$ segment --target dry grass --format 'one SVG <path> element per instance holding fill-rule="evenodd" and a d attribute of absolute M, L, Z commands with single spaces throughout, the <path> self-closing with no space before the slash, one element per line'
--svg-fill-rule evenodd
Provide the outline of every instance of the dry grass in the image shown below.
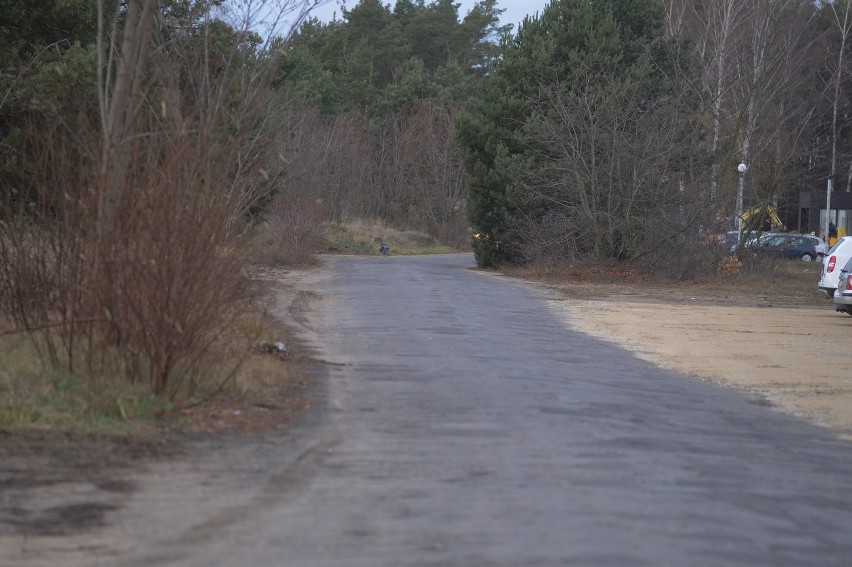
<path fill-rule="evenodd" d="M 161 418 L 168 414 L 170 407 L 167 401 L 156 396 L 147 388 L 122 381 L 110 380 L 102 376 L 83 379 L 62 369 L 43 364 L 37 348 L 37 340 L 27 336 L 9 335 L 0 339 L 0 428 L 18 428 L 59 429 L 83 432 L 102 431 L 111 432 L 124 431 Z"/>
<path fill-rule="evenodd" d="M 236 349 L 243 349 L 244 355 L 237 371 L 223 389 L 180 412 L 180 417 L 193 429 L 211 431 L 236 428 L 247 431 L 270 430 L 290 420 L 301 411 L 310 408 L 313 365 L 312 355 L 293 332 L 279 320 L 259 312 L 238 321 L 231 338 Z M 274 349 L 275 343 L 283 343 L 286 348 L 284 352 Z"/>
<path fill-rule="evenodd" d="M 345 222 L 329 224 L 325 232 L 325 248 L 327 252 L 349 254 L 378 254 L 379 244 L 384 243 L 389 244 L 391 255 L 437 254 L 456 252 L 456 250 L 440 243 L 428 235 L 415 231 L 397 229 L 379 220 L 363 219 L 357 219 Z"/>
<path fill-rule="evenodd" d="M 626 262 L 606 261 L 562 267 L 558 269 L 542 269 L 533 267 L 509 268 L 502 270 L 506 275 L 543 283 L 562 289 L 575 298 L 592 299 L 615 296 L 646 297 L 664 297 L 672 301 L 691 301 L 698 297 L 702 297 L 713 303 L 776 305 L 831 307 L 831 302 L 816 287 L 823 266 L 818 262 L 806 263 L 796 260 L 751 259 L 743 264 L 743 269 L 737 274 L 722 274 L 687 280 L 649 274 L 636 265 Z"/>
<path fill-rule="evenodd" d="M 14 333 L 0 337 L 0 429 L 56 429 L 85 433 L 112 433 L 145 430 L 151 425 L 187 426 L 192 428 L 210 430 L 234 426 L 252 429 L 265 429 L 292 418 L 296 412 L 308 406 L 306 393 L 311 383 L 306 378 L 311 359 L 296 337 L 278 321 L 258 310 L 241 317 L 224 333 L 200 383 L 193 396 L 176 405 L 142 385 L 100 376 L 81 376 L 43 364 L 33 337 Z M 278 342 L 286 344 L 286 353 L 268 347 Z"/>

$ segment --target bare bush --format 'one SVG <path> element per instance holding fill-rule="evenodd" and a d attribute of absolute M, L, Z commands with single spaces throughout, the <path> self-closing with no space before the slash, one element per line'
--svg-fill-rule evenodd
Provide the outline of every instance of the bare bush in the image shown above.
<path fill-rule="evenodd" d="M 0 209 L 0 308 L 8 321 L 18 330 L 31 332 L 42 338 L 37 345 L 46 361 L 56 366 L 63 362 L 73 369 L 78 345 L 91 338 L 91 325 L 105 320 L 104 315 L 92 308 L 90 296 L 96 286 L 91 271 L 94 253 L 94 242 L 92 238 L 95 193 L 87 184 L 89 170 L 80 166 L 83 156 L 67 139 L 59 124 L 37 123 L 30 127 L 41 136 L 34 172 L 37 191 L 34 202 L 13 193 L 4 194 Z"/>
<path fill-rule="evenodd" d="M 234 179 L 225 158 L 206 165 L 207 149 L 192 136 L 177 136 L 164 146 L 161 139 L 145 138 L 133 145 L 134 166 L 125 183 L 125 197 L 118 202 L 115 233 L 108 244 L 108 269 L 95 270 L 101 249 L 96 226 L 97 192 L 86 186 L 85 179 L 96 178 L 93 162 L 77 161 L 72 154 L 63 160 L 56 148 L 44 152 L 39 203 L 6 203 L 0 238 L 1 282 L 0 305 L 19 330 L 39 332 L 50 363 L 90 377 L 112 375 L 149 386 L 156 393 L 173 398 L 194 393 L 208 356 L 235 317 L 251 306 L 252 287 L 245 275 L 245 260 L 238 248 L 238 225 L 233 216 L 243 203 L 240 192 L 230 190 Z M 210 178 L 200 174 L 201 164 L 209 166 Z M 61 195 L 54 195 L 51 187 L 62 187 Z"/>
<path fill-rule="evenodd" d="M 466 231 L 465 212 L 466 189 L 460 150 L 454 136 L 454 110 L 444 105 L 425 102 L 417 107 L 413 113 L 396 123 L 394 137 L 398 142 L 394 168 L 400 181 L 409 192 L 406 196 L 409 201 L 409 221 L 414 227 L 434 234 L 440 241 L 453 245 L 459 245 L 470 239 Z"/>
<path fill-rule="evenodd" d="M 147 386 L 153 392 L 176 402 L 216 384 L 205 383 L 227 342 L 223 338 L 237 318 L 253 308 L 256 291 L 249 277 L 241 236 L 246 230 L 247 214 L 270 190 L 280 160 L 272 155 L 280 104 L 268 91 L 270 60 L 245 42 L 248 37 L 205 21 L 199 33 L 178 33 L 164 27 L 140 32 L 129 49 L 137 56 L 135 67 L 123 76 L 125 63 L 115 43 L 110 50 L 122 63 L 102 58 L 100 113 L 81 99 L 80 120 L 73 130 L 59 123 L 33 124 L 29 136 L 38 157 L 36 173 L 37 198 L 32 203 L 7 194 L 0 206 L 0 308 L 16 330 L 35 335 L 46 362 L 87 379 L 92 390 L 105 379 Z M 134 92 L 129 107 L 119 96 L 122 89 Z M 112 81 L 131 81 L 119 89 Z"/>
<path fill-rule="evenodd" d="M 269 259 L 274 263 L 286 265 L 298 265 L 312 263 L 315 254 L 322 244 L 323 228 L 326 218 L 325 204 L 320 200 L 302 197 L 279 196 L 272 205 L 268 220 L 267 233 L 270 241 L 269 250 Z"/>
<path fill-rule="evenodd" d="M 524 214 L 513 227 L 523 255 L 528 258 L 565 257 L 613 258 L 640 262 L 650 268 L 675 272 L 676 277 L 689 276 L 696 266 L 695 258 L 706 259 L 705 248 L 699 234 L 698 219 L 706 217 L 708 209 L 700 191 L 700 157 L 688 155 L 700 134 L 686 96 L 652 98 L 647 87 L 628 74 L 618 76 L 586 69 L 571 81 L 552 86 L 523 133 L 535 148 L 536 169 L 529 169 L 524 160 L 507 157 L 498 163 L 513 182 L 510 192 L 513 206 Z"/>
<path fill-rule="evenodd" d="M 580 241 L 576 225 L 571 224 L 566 216 L 557 211 L 549 211 L 537 218 L 527 218 L 518 226 L 518 231 L 522 238 L 521 255 L 525 262 L 535 268 L 547 270 L 557 270 L 562 267 L 571 265 L 575 262 Z"/>
<path fill-rule="evenodd" d="M 307 106 L 289 115 L 289 125 L 281 141 L 281 152 L 289 160 L 283 193 L 290 197 L 322 198 L 327 204 L 329 217 L 339 220 L 358 218 L 382 218 L 396 226 L 424 231 L 449 244 L 457 245 L 468 240 L 464 207 L 466 192 L 459 150 L 453 136 L 454 109 L 431 103 L 424 103 L 415 109 L 394 114 L 374 124 L 353 112 L 326 119 Z"/>

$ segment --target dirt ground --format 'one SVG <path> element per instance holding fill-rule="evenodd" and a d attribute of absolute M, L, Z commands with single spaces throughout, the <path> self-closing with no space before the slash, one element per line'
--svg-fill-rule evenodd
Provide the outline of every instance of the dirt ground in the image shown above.
<path fill-rule="evenodd" d="M 612 271 L 562 274 L 560 283 L 536 281 L 558 293 L 549 303 L 573 328 L 632 350 L 640 357 L 665 368 L 700 379 L 736 388 L 777 410 L 787 412 L 815 424 L 834 429 L 842 437 L 852 439 L 852 375 L 847 371 L 848 349 L 845 342 L 852 332 L 852 317 L 834 310 L 833 302 L 815 288 L 821 266 L 790 262 L 777 265 L 776 275 L 699 284 L 689 283 L 656 282 L 629 272 L 613 275 Z"/>
<path fill-rule="evenodd" d="M 322 269 L 306 270 L 267 270 L 257 276 L 271 281 L 275 296 L 269 308 L 288 353 L 258 349 L 250 354 L 257 369 L 270 373 L 266 382 L 247 391 L 231 393 L 184 411 L 165 423 L 139 426 L 134 432 L 119 435 L 83 434 L 36 430 L 0 430 L 0 565 L 90 565 L 92 556 L 108 557 L 126 551 L 131 542 L 168 539 L 149 521 L 164 509 L 178 506 L 190 495 L 203 495 L 190 510 L 172 510 L 172 514 L 185 514 L 189 526 L 195 517 L 215 518 L 218 512 L 233 505 L 253 483 L 251 471 L 278 466 L 269 459 L 292 459 L 292 455 L 280 450 L 263 450 L 265 443 L 279 442 L 295 418 L 323 399 L 314 377 L 321 374 L 322 363 L 304 338 L 308 333 L 306 313 L 317 298 L 310 288 L 324 274 Z M 247 475 L 244 487 L 218 490 L 217 486 L 234 480 Z M 114 512 L 122 510 L 123 525 L 116 524 Z M 132 539 L 121 536 L 132 531 Z"/>

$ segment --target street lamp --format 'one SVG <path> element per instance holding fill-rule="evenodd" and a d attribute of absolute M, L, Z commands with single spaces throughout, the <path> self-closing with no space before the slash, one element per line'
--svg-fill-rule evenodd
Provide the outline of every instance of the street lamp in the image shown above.
<path fill-rule="evenodd" d="M 827 245 L 828 245 L 830 237 L 831 209 L 831 196 L 833 187 L 832 186 L 832 179 L 830 176 L 827 180 L 826 197 L 826 215 L 824 227 L 823 238 Z"/>
<path fill-rule="evenodd" d="M 743 221 L 742 217 L 743 209 L 744 179 L 745 174 L 747 170 L 747 166 L 745 163 L 741 163 L 736 167 L 739 174 L 739 183 L 736 202 L 736 208 L 735 212 L 737 221 L 737 230 L 740 235 L 742 234 L 742 227 Z"/>

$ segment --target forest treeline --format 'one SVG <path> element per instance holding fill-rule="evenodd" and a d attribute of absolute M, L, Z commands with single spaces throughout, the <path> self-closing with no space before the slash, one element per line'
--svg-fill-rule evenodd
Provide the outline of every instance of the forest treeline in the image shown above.
<path fill-rule="evenodd" d="M 852 9 L 849 0 L 555 0 L 516 27 L 502 23 L 498 0 L 482 0 L 464 14 L 452 0 L 359 1 L 326 23 L 310 17 L 316 3 L 291 0 L 9 0 L 0 11 L 0 303 L 6 324 L 39 335 L 45 358 L 73 373 L 118 374 L 161 395 L 179 397 L 191 392 L 222 337 L 255 295 L 247 246 L 263 227 L 293 226 L 293 248 L 311 240 L 322 222 L 366 218 L 427 232 L 448 244 L 473 246 L 480 266 L 533 262 L 553 265 L 600 258 L 626 259 L 680 278 L 712 271 L 719 256 L 712 239 L 733 225 L 740 185 L 744 207 L 772 203 L 794 228 L 800 190 L 823 189 L 828 179 L 842 192 L 852 187 L 850 44 Z M 293 29 L 264 27 L 278 17 Z M 749 165 L 741 186 L 735 167 Z"/>
<path fill-rule="evenodd" d="M 276 75 L 275 87 L 286 93 L 295 111 L 285 152 L 290 158 L 287 181 L 281 191 L 293 196 L 306 195 L 324 200 L 333 218 L 359 217 L 378 218 L 396 225 L 422 230 L 451 245 L 465 245 L 470 238 L 465 215 L 466 185 L 460 149 L 454 137 L 455 119 L 484 89 L 500 56 L 500 42 L 512 27 L 498 22 L 501 12 L 495 0 L 481 0 L 466 15 L 459 15 L 459 5 L 449 0 L 439 0 L 430 3 L 399 0 L 392 8 L 376 0 L 363 0 L 349 10 L 343 9 L 341 18 L 325 23 L 313 19 L 304 23 L 290 39 Z"/>
<path fill-rule="evenodd" d="M 713 271 L 720 255 L 705 242 L 737 225 L 735 212 L 757 206 L 774 205 L 790 229 L 815 230 L 799 223 L 799 191 L 824 190 L 829 177 L 836 192 L 852 188 L 852 141 L 849 129 L 849 62 L 850 3 L 803 0 L 594 0 L 560 0 L 511 30 L 499 24 L 499 5 L 482 3 L 461 19 L 451 2 L 422 3 L 398 2 L 392 7 L 365 0 L 330 23 L 307 22 L 294 37 L 277 83 L 310 107 L 309 129 L 294 128 L 293 149 L 305 152 L 291 165 L 300 172 L 285 190 L 326 197 L 337 215 L 368 215 L 427 230 L 448 241 L 471 239 L 480 266 L 530 262 L 561 263 L 593 258 L 628 259 L 681 278 Z M 746 163 L 741 196 L 737 168 Z"/>
<path fill-rule="evenodd" d="M 252 55 L 251 65 L 271 67 L 265 95 L 277 103 L 266 124 L 276 123 L 279 162 L 268 168 L 267 193 L 322 200 L 331 218 L 369 217 L 429 232 L 450 244 L 473 241 L 481 264 L 594 256 L 653 260 L 660 243 L 695 240 L 695 227 L 716 231 L 732 227 L 737 195 L 737 163 L 748 164 L 743 207 L 773 203 L 791 228 L 797 226 L 799 190 L 821 189 L 832 176 L 835 190 L 848 191 L 852 185 L 852 143 L 849 132 L 849 3 L 802 0 L 632 0 L 558 1 L 516 26 L 501 24 L 498 0 L 483 0 L 463 15 L 451 0 L 429 2 L 362 0 L 327 23 L 307 16 L 294 31 L 263 42 L 258 25 L 240 27 L 215 18 L 203 26 L 202 15 L 222 1 L 160 1 L 158 25 L 204 32 L 219 48 L 235 42 Z M 27 136 L 41 121 L 62 123 L 68 132 L 76 132 L 82 105 L 95 105 L 97 14 L 91 1 L 13 2 L 0 21 L 2 179 L 4 187 L 31 192 L 38 142 Z"/>
<path fill-rule="evenodd" d="M 735 212 L 754 206 L 775 205 L 791 229 L 797 229 L 799 191 L 823 189 L 832 177 L 835 190 L 849 191 L 852 175 L 849 117 L 849 3 L 801 0 L 668 0 L 580 1 L 552 2 L 539 17 L 524 21 L 516 35 L 507 41 L 487 91 L 460 121 L 459 140 L 466 150 L 470 219 L 477 231 L 474 245 L 480 265 L 535 261 L 553 263 L 592 258 L 614 258 L 639 261 L 650 268 L 682 278 L 712 271 L 721 257 L 709 242 L 722 231 L 736 228 Z M 736 166 L 742 162 L 748 167 L 740 185 Z"/>

